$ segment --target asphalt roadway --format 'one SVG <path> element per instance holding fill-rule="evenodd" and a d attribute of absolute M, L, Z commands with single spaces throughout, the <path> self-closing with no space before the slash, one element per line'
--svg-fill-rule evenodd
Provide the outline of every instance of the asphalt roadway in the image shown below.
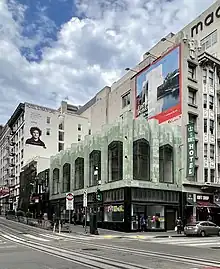
<path fill-rule="evenodd" d="M 65 233 L 61 234 L 55 233 L 8 220 L 0 218 L 0 269 L 74 269 L 83 269 L 87 268 L 102 269 L 184 269 L 207 269 L 220 268 L 220 257 L 218 249 L 202 248 L 168 244 L 159 244 L 153 240 L 130 240 L 126 238 L 114 238 L 110 240 L 88 235 L 76 235 Z"/>

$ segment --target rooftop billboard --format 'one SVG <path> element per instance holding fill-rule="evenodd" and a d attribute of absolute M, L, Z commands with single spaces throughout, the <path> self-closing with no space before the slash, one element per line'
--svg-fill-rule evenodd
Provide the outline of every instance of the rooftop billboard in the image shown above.
<path fill-rule="evenodd" d="M 181 78 L 180 65 L 180 46 L 177 46 L 161 58 L 154 62 L 151 66 L 137 74 L 136 79 L 136 109 L 135 113 L 136 117 L 141 115 L 145 117 L 143 118 L 150 119 L 155 118 L 161 123 L 171 120 L 174 118 L 180 117 L 181 113 L 181 91 L 180 82 Z"/>

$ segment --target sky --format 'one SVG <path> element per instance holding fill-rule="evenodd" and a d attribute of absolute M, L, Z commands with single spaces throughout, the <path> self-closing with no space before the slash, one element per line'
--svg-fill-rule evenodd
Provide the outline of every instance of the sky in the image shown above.
<path fill-rule="evenodd" d="M 177 32 L 212 4 L 216 0 L 107 0 L 0 0 L 0 124 L 5 124 L 17 106 L 21 102 L 29 102 L 58 109 L 61 100 L 67 100 L 74 105 L 81 105 L 85 103 L 106 85 L 111 86 L 111 84 L 122 76 L 126 67 L 133 67 L 140 61 L 143 54 L 147 51 L 164 36 L 170 32 Z"/>

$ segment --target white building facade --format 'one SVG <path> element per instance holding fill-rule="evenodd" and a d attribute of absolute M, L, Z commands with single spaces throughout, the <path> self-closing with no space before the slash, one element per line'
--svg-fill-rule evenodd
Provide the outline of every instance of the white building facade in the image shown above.
<path fill-rule="evenodd" d="M 21 103 L 19 105 L 7 124 L 8 131 L 1 137 L 1 175 L 0 180 L 2 186 L 9 186 L 10 190 L 10 197 L 7 202 L 14 204 L 13 208 L 16 208 L 19 196 L 20 178 L 20 174 L 23 168 L 30 162 L 34 160 L 38 160 L 37 168 L 39 173 L 49 167 L 49 158 L 58 152 L 68 148 L 73 143 L 83 140 L 85 135 L 89 134 L 89 124 L 86 118 L 76 114 L 77 108 L 69 105 L 65 102 L 62 102 L 61 106 L 58 110 L 27 103 Z M 9 170 L 6 171 L 6 157 Z M 6 172 L 10 173 L 6 181 Z M 6 198 L 2 196 L 3 200 L 2 203 L 5 203 Z"/>

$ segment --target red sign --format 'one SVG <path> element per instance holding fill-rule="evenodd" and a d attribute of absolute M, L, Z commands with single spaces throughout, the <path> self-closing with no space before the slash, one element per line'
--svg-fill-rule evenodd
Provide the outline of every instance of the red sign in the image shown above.
<path fill-rule="evenodd" d="M 66 199 L 70 201 L 71 201 L 75 198 L 74 197 L 72 193 L 67 193 L 66 195 Z"/>
<path fill-rule="evenodd" d="M 9 194 L 9 188 L 7 187 L 0 187 L 0 196 L 4 196 Z"/>

